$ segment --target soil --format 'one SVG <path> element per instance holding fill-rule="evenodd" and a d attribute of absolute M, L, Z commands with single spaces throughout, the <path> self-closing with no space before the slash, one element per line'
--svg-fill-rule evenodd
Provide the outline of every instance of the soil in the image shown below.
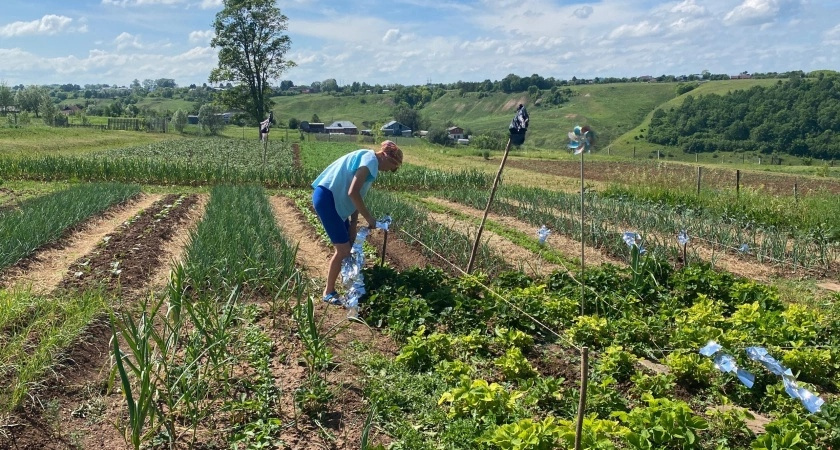
<path fill-rule="evenodd" d="M 110 326 L 103 317 L 94 321 L 68 353 L 59 357 L 51 375 L 31 395 L 37 402 L 26 403 L 16 415 L 7 421 L 18 425 L 9 429 L 8 436 L 0 437 L 0 448 L 25 449 L 105 448 L 110 449 L 128 448 L 113 425 L 124 409 L 121 395 L 108 392 Z M 196 195 L 187 196 L 164 217 L 154 217 L 160 210 L 174 202 L 178 196 L 171 195 L 164 198 L 148 197 L 144 200 L 158 200 L 147 206 L 145 201 L 126 211 L 143 211 L 134 221 L 127 220 L 137 214 L 107 213 L 113 219 L 105 221 L 111 225 L 118 224 L 116 229 L 100 237 L 86 229 L 70 239 L 74 244 L 64 248 L 69 252 L 58 259 L 64 261 L 80 247 L 94 247 L 91 251 L 71 265 L 57 289 L 77 289 L 102 284 L 115 295 L 115 299 L 136 298 L 159 266 L 166 266 L 167 242 L 181 226 L 198 200 Z M 113 274 L 110 263 L 115 260 L 122 261 L 120 275 Z M 83 262 L 88 269 L 83 277 L 75 276 Z M 100 224 L 94 229 L 101 229 L 105 224 Z M 48 249 L 45 253 L 56 252 Z"/>
<path fill-rule="evenodd" d="M 120 228 L 106 235 L 97 248 L 73 263 L 67 271 L 60 284 L 62 288 L 81 290 L 104 284 L 110 290 L 136 291 L 147 284 L 155 270 L 167 262 L 160 259 L 163 244 L 171 239 L 176 229 L 176 225 L 181 223 L 198 200 L 196 195 L 185 196 L 179 205 L 174 205 L 180 196 L 176 194 L 171 194 L 155 202 L 134 220 L 123 224 Z M 166 209 L 170 209 L 164 216 L 160 216 Z"/>
<path fill-rule="evenodd" d="M 38 294 L 45 294 L 57 287 L 67 269 L 73 261 L 91 252 L 95 247 L 109 233 L 141 211 L 149 207 L 162 196 L 156 195 L 140 195 L 125 203 L 107 210 L 102 216 L 90 220 L 66 232 L 56 241 L 43 247 L 32 256 L 20 262 L 0 275 L 0 285 L 12 289 L 30 287 L 32 292 Z"/>
<path fill-rule="evenodd" d="M 525 273 L 531 276 L 541 277 L 560 269 L 560 266 L 545 261 L 538 255 L 526 249 L 491 231 L 484 229 L 482 233 L 482 241 L 500 255 L 505 255 L 505 259 L 511 262 L 513 266 L 519 268 Z M 434 221 L 456 231 L 468 236 L 475 236 L 477 232 L 477 226 L 467 222 L 461 221 L 453 217 L 438 213 L 428 212 L 428 217 Z"/>
<path fill-rule="evenodd" d="M 559 234 L 551 234 L 546 241 L 547 246 L 561 253 L 570 259 L 579 261 L 580 251 L 580 242 L 566 237 Z M 598 250 L 590 247 L 585 247 L 585 253 L 587 260 L 587 264 L 599 265 L 607 262 L 624 267 L 627 263 L 622 260 L 605 255 Z M 430 201 L 469 216 L 477 218 L 481 218 L 484 212 L 456 202 L 435 198 L 429 198 Z M 488 219 L 501 224 L 508 228 L 516 230 L 524 230 L 535 229 L 532 225 L 514 218 L 493 213 L 489 213 Z"/>

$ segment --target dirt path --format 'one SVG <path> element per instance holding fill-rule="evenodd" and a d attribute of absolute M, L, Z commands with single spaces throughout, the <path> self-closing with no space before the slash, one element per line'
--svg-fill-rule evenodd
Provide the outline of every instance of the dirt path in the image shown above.
<path fill-rule="evenodd" d="M 543 260 L 539 255 L 517 245 L 505 238 L 491 231 L 485 229 L 482 233 L 482 239 L 490 248 L 510 261 L 514 267 L 518 268 L 528 275 L 538 277 L 547 275 L 561 268 L 561 266 Z M 451 216 L 429 211 L 428 215 L 430 219 L 446 227 L 468 236 L 475 236 L 477 232 L 477 226 L 457 219 Z"/>
<path fill-rule="evenodd" d="M 191 208 L 186 217 L 171 239 L 162 246 L 160 260 L 166 262 L 166 264 L 161 264 L 151 276 L 149 283 L 149 289 L 156 290 L 163 288 L 168 284 L 171 270 L 173 263 L 182 261 L 186 247 L 190 239 L 190 233 L 195 230 L 201 218 L 203 217 L 209 198 L 209 194 L 202 194 L 198 196 L 196 204 Z"/>
<path fill-rule="evenodd" d="M 315 298 L 315 310 L 316 320 L 323 320 L 320 327 L 322 332 L 330 334 L 329 344 L 338 364 L 327 376 L 328 383 L 335 388 L 336 396 L 323 424 L 337 439 L 326 443 L 316 427 L 304 423 L 301 427 L 285 431 L 282 438 L 290 448 L 312 448 L 351 449 L 358 448 L 365 418 L 365 402 L 362 392 L 362 381 L 365 376 L 355 364 L 357 353 L 352 343 L 357 342 L 377 352 L 394 355 L 398 348 L 394 342 L 379 330 L 347 319 L 347 311 L 341 307 L 327 305 L 320 301 L 320 291 L 327 274 L 327 266 L 332 250 L 323 243 L 318 233 L 299 210 L 292 199 L 281 196 L 271 196 L 270 200 L 278 225 L 291 244 L 298 245 L 297 262 L 312 278 L 312 294 Z M 284 383 L 284 395 L 289 394 L 304 381 L 305 371 L 296 361 L 289 360 L 275 368 L 275 376 Z M 291 339 L 298 347 L 297 337 L 285 336 L 286 340 Z M 298 326 L 289 321 L 289 329 Z M 294 402 L 290 395 L 287 402 Z"/>
<path fill-rule="evenodd" d="M 110 210 L 102 217 L 94 220 L 64 240 L 66 244 L 59 248 L 52 248 L 36 253 L 28 264 L 25 270 L 11 270 L 6 285 L 12 289 L 31 286 L 31 291 L 36 294 L 47 294 L 57 287 L 69 266 L 80 257 L 89 253 L 101 242 L 104 237 L 142 210 L 146 209 L 164 196 L 158 194 L 150 195 L 141 194 L 137 200 L 114 210 Z"/>
<path fill-rule="evenodd" d="M 570 259 L 575 259 L 579 261 L 580 253 L 580 242 L 566 237 L 559 234 L 551 234 L 545 244 L 561 253 Z M 607 262 L 621 266 L 627 266 L 625 261 L 607 256 L 595 248 L 589 247 L 585 247 L 586 265 L 599 265 Z M 483 216 L 483 212 L 468 206 L 438 198 L 428 198 L 428 200 L 434 203 L 454 210 L 460 213 L 479 219 Z M 511 229 L 518 230 L 527 230 L 534 229 L 533 225 L 517 219 L 493 213 L 489 213 L 488 219 L 501 224 Z M 577 270 L 574 266 L 566 269 Z"/>

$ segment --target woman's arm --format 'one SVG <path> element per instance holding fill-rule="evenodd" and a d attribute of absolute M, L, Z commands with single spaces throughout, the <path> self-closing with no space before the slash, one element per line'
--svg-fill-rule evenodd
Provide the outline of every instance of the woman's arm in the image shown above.
<path fill-rule="evenodd" d="M 369 175 L 369 168 L 362 166 L 356 172 L 349 188 L 348 195 L 355 207 L 357 211 L 368 223 L 368 227 L 375 227 L 376 221 L 365 204 L 361 194 L 361 191 L 365 181 Z"/>

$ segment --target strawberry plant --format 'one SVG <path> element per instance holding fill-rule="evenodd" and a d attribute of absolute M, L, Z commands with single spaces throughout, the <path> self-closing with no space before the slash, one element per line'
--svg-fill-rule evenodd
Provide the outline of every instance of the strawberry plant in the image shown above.
<path fill-rule="evenodd" d="M 515 391 L 509 392 L 502 386 L 496 383 L 490 383 L 482 379 L 471 380 L 463 377 L 457 386 L 443 393 L 438 402 L 438 405 L 449 404 L 448 414 L 449 418 L 462 417 L 470 417 L 486 423 L 497 423 L 511 416 L 517 408 L 516 401 L 523 396 L 524 392 Z"/>
<path fill-rule="evenodd" d="M 436 364 L 441 361 L 450 360 L 452 356 L 452 338 L 449 334 L 433 333 L 428 336 L 424 336 L 425 328 L 421 326 L 417 330 L 414 335 L 410 337 L 396 358 L 396 362 L 403 365 L 413 371 L 424 371 L 430 369 Z"/>
<path fill-rule="evenodd" d="M 548 450 L 557 448 L 557 443 L 562 433 L 561 428 L 556 425 L 554 417 L 549 416 L 541 421 L 528 418 L 509 424 L 499 426 L 495 428 L 490 436 L 479 441 L 503 450 Z"/>
<path fill-rule="evenodd" d="M 523 355 L 519 347 L 512 347 L 507 350 L 503 356 L 501 356 L 494 361 L 495 366 L 500 370 L 506 380 L 514 380 L 536 376 L 538 373 Z"/>
<path fill-rule="evenodd" d="M 698 437 L 699 432 L 708 428 L 708 424 L 706 420 L 694 414 L 689 406 L 684 402 L 661 398 L 657 399 L 647 395 L 642 398 L 648 406 L 638 407 L 629 412 L 616 412 L 612 414 L 630 429 L 624 436 L 629 447 L 635 449 L 679 449 L 700 448 Z"/>

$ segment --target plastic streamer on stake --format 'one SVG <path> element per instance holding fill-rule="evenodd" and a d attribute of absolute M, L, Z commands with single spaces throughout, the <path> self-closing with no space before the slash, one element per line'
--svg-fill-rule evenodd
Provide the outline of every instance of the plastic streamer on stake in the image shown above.
<path fill-rule="evenodd" d="M 749 372 L 738 367 L 734 358 L 730 355 L 723 353 L 713 356 L 720 351 L 722 347 L 714 341 L 709 341 L 706 346 L 699 350 L 699 354 L 709 357 L 714 356 L 714 364 L 717 369 L 723 372 L 732 373 L 736 375 L 740 382 L 748 388 L 752 388 L 755 380 L 755 376 Z"/>
<path fill-rule="evenodd" d="M 368 227 L 357 230 L 356 238 L 351 249 L 351 254 L 343 260 L 340 272 L 342 283 L 346 290 L 344 305 L 348 312 L 348 317 L 358 317 L 359 300 L 366 292 L 364 282 L 364 276 L 362 272 L 365 261 L 363 245 L 371 230 Z M 386 216 L 380 221 L 376 221 L 376 228 L 382 229 L 387 231 L 392 220 L 390 216 Z"/>
<path fill-rule="evenodd" d="M 798 386 L 790 369 L 784 367 L 779 361 L 772 357 L 764 347 L 749 347 L 745 349 L 749 358 L 760 363 L 772 373 L 781 377 L 786 391 L 792 398 L 799 400 L 808 411 L 812 413 L 818 412 L 824 403 L 823 399 L 804 388 Z M 742 369 L 738 368 L 733 357 L 723 352 L 714 357 L 715 367 L 724 372 L 735 373 L 739 380 L 749 388 L 753 387 L 755 376 Z M 722 347 L 714 341 L 710 341 L 698 351 L 702 355 L 711 357 L 720 351 Z"/>
<path fill-rule="evenodd" d="M 540 245 L 546 244 L 545 243 L 548 237 L 551 232 L 552 231 L 545 226 L 546 225 L 542 225 L 540 229 L 537 230 L 538 241 Z"/>
<path fill-rule="evenodd" d="M 690 239 L 688 234 L 686 230 L 682 230 L 677 234 L 677 239 L 680 245 L 684 246 L 688 243 Z"/>
<path fill-rule="evenodd" d="M 804 388 L 798 386 L 790 368 L 785 368 L 781 363 L 770 355 L 766 348 L 760 347 L 747 347 L 746 352 L 749 358 L 762 364 L 771 372 L 781 377 L 786 391 L 793 399 L 798 399 L 809 412 L 814 413 L 818 412 L 824 403 L 823 399 Z"/>

